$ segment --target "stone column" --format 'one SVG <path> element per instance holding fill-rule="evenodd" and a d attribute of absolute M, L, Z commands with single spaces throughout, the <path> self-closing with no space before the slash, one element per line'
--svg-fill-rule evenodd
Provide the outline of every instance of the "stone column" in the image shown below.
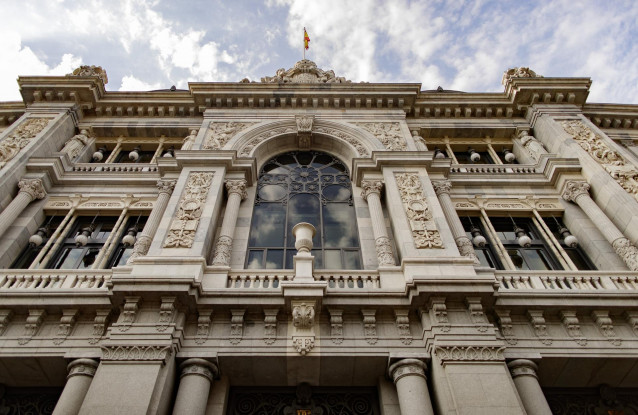
<path fill-rule="evenodd" d="M 429 392 L 427 386 L 425 373 L 427 369 L 426 364 L 419 360 L 415 359 L 404 359 L 395 363 L 389 367 L 389 373 L 396 385 L 400 409 L 402 415 L 434 415 L 434 411 L 431 402 Z"/>
<path fill-rule="evenodd" d="M 551 415 L 552 413 L 539 384 L 536 372 L 538 368 L 534 362 L 526 359 L 517 359 L 507 364 L 509 368 L 514 382 L 525 409 L 528 415 Z"/>
<path fill-rule="evenodd" d="M 472 242 L 467 236 L 462 224 L 457 214 L 450 196 L 450 192 L 452 185 L 449 180 L 444 180 L 440 181 L 433 181 L 432 183 L 447 221 L 459 250 L 462 255 L 473 259 L 473 260 L 476 265 L 480 265 L 480 262 L 474 250 Z"/>
<path fill-rule="evenodd" d="M 68 364 L 68 372 L 67 381 L 63 391 L 53 411 L 53 415 L 74 415 L 78 414 L 87 392 L 90 386 L 99 363 L 90 359 L 77 359 Z"/>
<path fill-rule="evenodd" d="M 153 238 L 157 230 L 165 211 L 176 183 L 176 180 L 159 179 L 157 185 L 159 192 L 155 205 L 149 216 L 142 232 L 140 236 L 138 236 L 131 255 L 127 261 L 127 264 L 132 264 L 137 257 L 146 255 L 150 247 Z"/>
<path fill-rule="evenodd" d="M 218 372 L 217 368 L 213 363 L 199 358 L 193 358 L 185 361 L 180 365 L 181 373 L 178 391 L 173 411 L 174 415 L 188 414 L 195 415 L 204 415 L 209 394 L 213 379 Z"/>
<path fill-rule="evenodd" d="M 215 254 L 213 260 L 213 265 L 226 266 L 230 266 L 232 243 L 240 204 L 242 200 L 246 198 L 246 185 L 247 183 L 245 179 L 239 179 L 237 180 L 226 180 L 225 184 L 228 193 L 228 197 L 225 212 L 219 237 L 216 243 L 215 250 Z"/>
<path fill-rule="evenodd" d="M 12 201 L 0 214 L 0 236 L 3 235 L 7 228 L 13 224 L 17 218 L 28 205 L 31 202 L 36 199 L 43 199 L 47 194 L 41 179 L 23 179 L 19 181 L 18 186 L 20 190 L 16 196 Z"/>
<path fill-rule="evenodd" d="M 638 248 L 632 244 L 630 240 L 626 238 L 590 196 L 589 193 L 590 185 L 583 181 L 566 181 L 562 195 L 563 199 L 577 203 L 613 247 L 618 254 L 632 271 L 638 271 Z"/>
<path fill-rule="evenodd" d="M 395 260 L 393 255 L 389 237 L 386 230 L 380 196 L 381 191 L 384 183 L 380 180 L 363 180 L 361 185 L 363 189 L 361 196 L 368 203 L 372 225 L 378 262 L 379 266 L 387 265 L 391 266 L 395 266 Z"/>

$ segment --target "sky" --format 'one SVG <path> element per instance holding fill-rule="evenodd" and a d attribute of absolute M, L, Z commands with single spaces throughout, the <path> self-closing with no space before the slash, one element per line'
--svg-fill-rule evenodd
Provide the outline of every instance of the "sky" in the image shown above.
<path fill-rule="evenodd" d="M 262 76 L 273 76 L 278 68 L 290 68 L 302 58 L 304 25 L 311 40 L 306 56 L 324 70 L 330 69 L 354 82 L 399 82 L 422 83 L 422 90 L 442 88 L 472 92 L 502 92 L 502 72 L 511 67 L 526 66 L 546 77 L 590 77 L 593 82 L 588 102 L 638 103 L 638 0 L 543 0 L 529 1 L 501 0 L 395 1 L 355 0 L 188 0 L 1 0 L 3 21 L 0 29 L 0 101 L 22 100 L 16 80 L 19 75 L 64 75 L 81 65 L 100 65 L 108 72 L 108 91 L 134 91 L 170 88 L 188 89 L 188 82 L 236 82 L 245 77 L 258 82 Z"/>

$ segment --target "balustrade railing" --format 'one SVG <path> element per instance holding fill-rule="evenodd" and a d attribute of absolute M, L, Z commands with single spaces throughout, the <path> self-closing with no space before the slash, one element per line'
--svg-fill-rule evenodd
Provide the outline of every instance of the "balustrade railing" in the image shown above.
<path fill-rule="evenodd" d="M 314 274 L 315 281 L 324 281 L 328 283 L 328 290 L 335 290 L 380 289 L 380 283 L 379 274 L 372 272 L 319 272 Z M 283 271 L 285 272 L 270 273 L 266 272 L 244 273 L 235 272 L 228 275 L 226 288 L 242 289 L 275 289 L 279 288 L 282 282 L 295 280 L 293 271 Z"/>
<path fill-rule="evenodd" d="M 73 166 L 72 171 L 83 172 L 97 172 L 101 171 L 106 172 L 157 172 L 159 167 L 155 164 L 115 163 L 110 163 L 106 164 L 100 163 L 78 163 Z"/>
<path fill-rule="evenodd" d="M 449 172 L 456 173 L 478 173 L 501 174 L 523 174 L 536 173 L 535 167 L 515 165 L 452 165 Z"/>
<path fill-rule="evenodd" d="M 52 270 L 4 270 L 0 272 L 0 291 L 29 291 L 33 290 L 42 291 L 88 289 L 107 289 L 107 284 L 111 278 L 111 272 L 102 270 L 96 271 Z"/>
<path fill-rule="evenodd" d="M 499 285 L 499 290 L 546 290 L 569 291 L 614 290 L 638 290 L 638 273 L 634 272 L 616 272 L 610 273 L 602 271 L 550 271 L 546 272 L 530 271 L 524 272 L 496 271 L 496 275 Z"/>

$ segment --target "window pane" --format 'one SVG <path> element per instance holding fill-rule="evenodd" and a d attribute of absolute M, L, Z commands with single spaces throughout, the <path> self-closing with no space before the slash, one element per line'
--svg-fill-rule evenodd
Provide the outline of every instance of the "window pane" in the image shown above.
<path fill-rule="evenodd" d="M 480 249 L 476 249 L 475 252 L 482 266 L 484 266 L 494 268 L 494 266 L 493 262 L 485 250 Z"/>
<path fill-rule="evenodd" d="M 321 250 L 312 250 L 311 252 L 314 257 L 315 257 L 315 268 L 321 269 L 324 268 L 323 263 L 323 254 Z"/>
<path fill-rule="evenodd" d="M 89 269 L 92 267 L 99 252 L 99 248 L 90 248 L 92 249 L 88 249 L 76 268 L 79 269 Z"/>
<path fill-rule="evenodd" d="M 133 247 L 129 247 L 124 249 L 119 253 L 120 256 L 115 265 L 115 266 L 119 266 L 126 265 L 127 260 L 129 259 L 133 251 Z"/>
<path fill-rule="evenodd" d="M 263 268 L 262 266 L 263 250 L 252 250 L 248 252 L 248 259 L 246 268 L 249 269 L 259 269 Z"/>
<path fill-rule="evenodd" d="M 522 255 L 521 254 L 518 249 L 511 249 L 507 251 L 516 269 L 521 270 L 528 270 L 529 268 L 527 264 L 525 262 Z"/>
<path fill-rule="evenodd" d="M 354 247 L 358 245 L 356 221 L 355 212 L 349 205 L 341 203 L 334 203 L 323 206 L 324 232 L 324 239 L 325 247 Z"/>
<path fill-rule="evenodd" d="M 282 250 L 276 250 L 270 249 L 267 251 L 266 266 L 267 269 L 282 269 L 283 265 L 284 251 Z"/>
<path fill-rule="evenodd" d="M 84 248 L 66 248 L 57 263 L 55 267 L 57 269 L 75 269 L 78 263 L 83 256 Z"/>
<path fill-rule="evenodd" d="M 358 251 L 353 251 L 347 250 L 349 251 L 343 251 L 344 264 L 344 268 L 349 269 L 362 269 L 361 265 L 360 258 Z"/>
<path fill-rule="evenodd" d="M 290 198 L 288 206 L 288 239 L 287 243 L 288 247 L 293 247 L 295 242 L 294 236 L 292 233 L 292 228 L 297 224 L 301 222 L 306 222 L 310 223 L 315 227 L 317 231 L 313 240 L 314 246 L 320 246 L 321 242 L 321 230 L 319 224 L 319 212 L 320 204 L 317 196 L 309 194 L 299 194 Z"/>
<path fill-rule="evenodd" d="M 342 268 L 341 255 L 341 250 L 324 250 L 324 267 L 327 269 L 338 269 Z"/>
<path fill-rule="evenodd" d="M 553 269 L 545 253 L 540 249 L 527 249 L 522 252 L 528 265 L 529 269 L 534 270 L 549 270 Z"/>
<path fill-rule="evenodd" d="M 286 258 L 286 262 L 285 269 L 293 269 L 293 257 L 296 253 L 296 250 L 294 249 L 287 249 L 286 252 L 285 256 Z"/>
<path fill-rule="evenodd" d="M 249 241 L 249 246 L 262 247 L 283 247 L 284 243 L 285 206 L 279 203 L 263 203 L 254 207 L 254 210 Z"/>
<path fill-rule="evenodd" d="M 563 247 L 570 258 L 576 267 L 580 270 L 595 270 L 596 268 L 588 263 L 590 262 L 585 260 L 582 254 L 579 250 L 575 249 L 566 249 Z"/>

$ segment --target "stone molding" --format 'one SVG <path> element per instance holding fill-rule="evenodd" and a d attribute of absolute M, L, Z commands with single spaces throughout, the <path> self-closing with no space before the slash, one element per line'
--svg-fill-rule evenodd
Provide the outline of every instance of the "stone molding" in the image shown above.
<path fill-rule="evenodd" d="M 387 150 L 394 151 L 403 151 L 407 150 L 407 145 L 404 137 L 403 137 L 399 123 L 388 123 L 380 122 L 378 123 L 355 123 L 355 125 L 364 129 L 370 133 L 382 143 Z"/>
<path fill-rule="evenodd" d="M 343 140 L 354 147 L 357 151 L 358 155 L 364 157 L 369 155 L 369 151 L 361 142 L 345 132 L 334 128 L 324 127 L 318 127 L 314 128 L 314 132 L 332 136 L 337 137 Z"/>
<path fill-rule="evenodd" d="M 409 223 L 415 245 L 417 249 L 430 248 L 443 248 L 443 244 L 428 204 L 423 192 L 420 177 L 415 173 L 402 173 L 395 176 L 403 204 Z"/>
<path fill-rule="evenodd" d="M 408 359 L 410 358 L 400 360 L 391 365 L 388 369 L 388 374 L 392 379 L 395 384 L 403 377 L 412 376 L 419 376 L 426 380 L 427 366 L 423 361 L 416 359 Z"/>
<path fill-rule="evenodd" d="M 84 376 L 93 377 L 95 374 L 98 367 L 99 363 L 94 360 L 81 358 L 82 359 L 76 359 L 69 363 L 67 367 L 68 374 L 66 379 L 68 379 L 74 376 Z"/>
<path fill-rule="evenodd" d="M 504 361 L 503 351 L 505 350 L 505 347 L 493 346 L 435 346 L 432 353 L 439 358 L 441 364 L 452 361 Z"/>
<path fill-rule="evenodd" d="M 0 143 L 0 169 L 10 161 L 40 133 L 41 133 L 51 120 L 47 118 L 28 118 L 22 122 L 5 138 Z"/>
<path fill-rule="evenodd" d="M 186 376 L 194 375 L 203 377 L 212 382 L 215 377 L 219 374 L 219 370 L 217 366 L 213 363 L 203 359 L 197 358 L 191 358 L 181 363 L 180 366 L 181 373 L 180 374 L 180 379 Z"/>
<path fill-rule="evenodd" d="M 368 344 L 373 345 L 377 343 L 378 339 L 376 324 L 376 310 L 372 309 L 362 309 L 361 311 L 363 319 L 364 332 L 364 336 Z"/>
<path fill-rule="evenodd" d="M 186 186 L 179 202 L 177 212 L 171 223 L 168 233 L 164 242 L 164 248 L 188 248 L 192 247 L 201 216 L 214 174 L 213 172 L 193 172 L 188 175 Z"/>
<path fill-rule="evenodd" d="M 147 345 L 110 345 L 106 346 L 101 346 L 102 354 L 101 361 L 161 361 L 163 364 L 167 358 L 172 354 L 171 346 Z"/>
<path fill-rule="evenodd" d="M 262 142 L 272 137 L 287 134 L 296 134 L 297 132 L 296 126 L 292 127 L 281 127 L 270 129 L 259 134 L 251 139 L 246 143 L 242 147 L 238 152 L 241 157 L 248 157 L 254 148 Z"/>
<path fill-rule="evenodd" d="M 209 129 L 210 133 L 207 137 L 202 146 L 202 149 L 207 150 L 220 150 L 237 134 L 255 123 L 246 123 L 236 122 L 231 122 L 220 123 L 216 122 L 210 124 Z"/>
<path fill-rule="evenodd" d="M 32 201 L 38 199 L 43 199 L 47 194 L 43 183 L 41 179 L 22 179 L 18 182 L 18 186 L 20 190 L 19 193 L 25 193 L 30 197 Z"/>
<path fill-rule="evenodd" d="M 521 376 L 529 376 L 538 379 L 537 373 L 538 367 L 533 361 L 525 359 L 517 359 L 507 363 L 508 368 L 509 368 L 512 378 L 515 378 Z"/>
<path fill-rule="evenodd" d="M 383 181 L 379 180 L 361 180 L 361 186 L 362 190 L 361 195 L 362 198 L 367 201 L 370 194 L 377 194 L 379 197 L 384 185 Z"/>

